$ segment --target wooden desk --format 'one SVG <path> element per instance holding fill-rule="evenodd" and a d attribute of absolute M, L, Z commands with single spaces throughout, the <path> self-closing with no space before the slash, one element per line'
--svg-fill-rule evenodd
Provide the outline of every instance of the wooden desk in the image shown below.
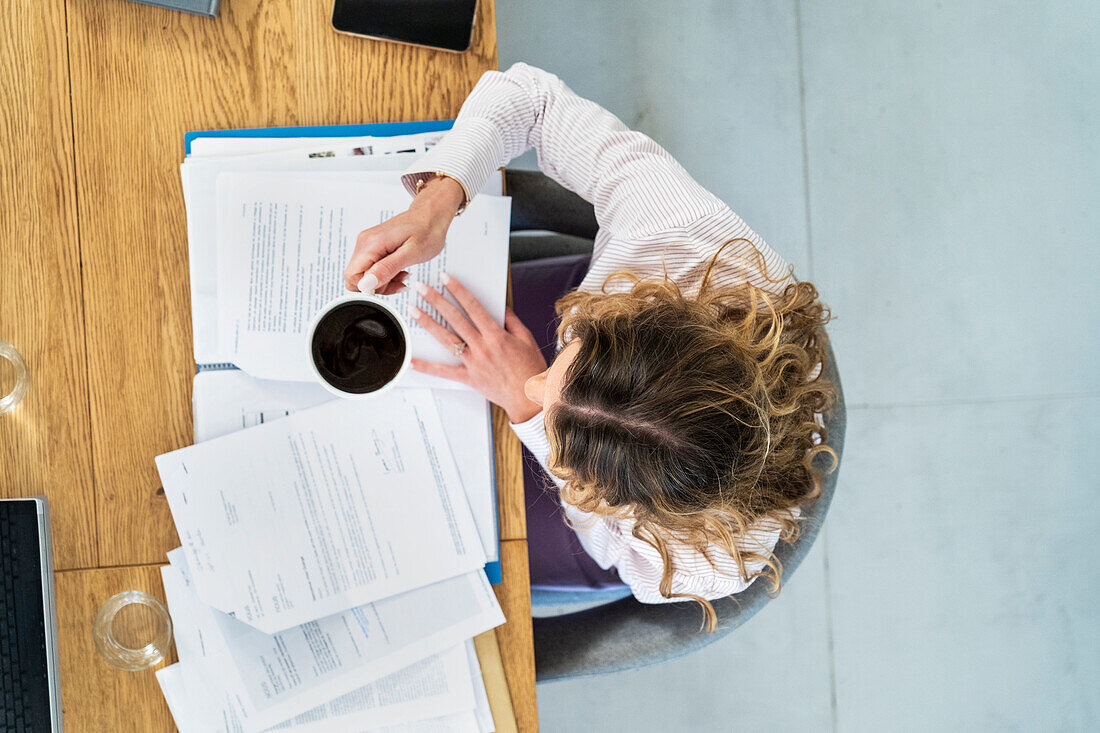
<path fill-rule="evenodd" d="M 0 496 L 47 495 L 51 500 L 63 659 L 63 698 L 67 730 L 160 730 L 172 727 L 151 675 L 116 672 L 96 658 L 89 636 L 92 614 L 104 600 L 121 588 L 145 588 L 161 595 L 157 566 L 178 542 L 152 461 L 153 456 L 191 443 L 190 389 L 193 374 L 184 213 L 178 170 L 185 131 L 199 129 L 452 118 L 482 72 L 497 64 L 493 1 L 481 0 L 471 51 L 459 55 L 338 35 L 329 28 L 330 2 L 226 1 L 220 18 L 212 20 L 117 0 L 8 0 L 0 5 L 0 176 L 0 231 L 4 251 L 0 277 L 0 338 L 17 346 L 32 372 L 30 392 L 16 411 L 0 419 Z M 509 623 L 497 631 L 520 731 L 537 729 L 519 448 L 509 429 L 498 430 L 498 486 L 506 581 L 498 590 Z"/>

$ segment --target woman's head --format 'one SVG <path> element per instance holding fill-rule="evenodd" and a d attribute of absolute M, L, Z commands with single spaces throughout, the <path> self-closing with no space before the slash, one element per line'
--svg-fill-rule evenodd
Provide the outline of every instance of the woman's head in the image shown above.
<path fill-rule="evenodd" d="M 750 577 L 745 564 L 762 561 L 776 591 L 781 570 L 773 558 L 736 542 L 757 521 L 768 518 L 779 523 L 789 541 L 798 531 L 789 510 L 814 499 L 821 490 L 821 474 L 811 466 L 814 455 L 824 451 L 824 430 L 814 422 L 814 413 L 827 411 L 836 391 L 818 375 L 824 356 L 827 313 L 811 283 L 791 283 L 781 295 L 770 295 L 748 284 L 726 289 L 708 287 L 709 268 L 698 293 L 686 298 L 672 282 L 639 281 L 628 275 L 615 276 L 632 281 L 628 292 L 571 293 L 558 302 L 564 348 L 547 373 L 529 383 L 528 395 L 544 404 L 553 471 L 566 481 L 563 498 L 582 510 L 634 518 L 636 535 L 654 544 L 666 560 L 663 594 L 671 593 L 671 569 L 663 540 L 672 536 L 701 550 L 715 543 L 735 557 L 744 578 Z"/>

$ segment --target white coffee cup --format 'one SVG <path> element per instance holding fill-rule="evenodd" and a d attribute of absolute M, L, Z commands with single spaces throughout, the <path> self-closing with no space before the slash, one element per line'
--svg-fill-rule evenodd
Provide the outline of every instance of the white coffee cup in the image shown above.
<path fill-rule="evenodd" d="M 325 305 L 313 318 L 307 331 L 306 348 L 310 365 L 317 381 L 331 393 L 347 399 L 365 399 L 384 393 L 395 385 L 408 369 L 411 358 L 411 341 L 409 328 L 403 319 L 390 304 L 378 296 L 352 293 L 336 298 Z"/>

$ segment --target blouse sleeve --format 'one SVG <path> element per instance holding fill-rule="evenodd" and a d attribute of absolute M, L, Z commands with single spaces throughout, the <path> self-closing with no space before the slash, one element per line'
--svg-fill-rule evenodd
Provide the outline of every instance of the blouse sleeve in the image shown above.
<path fill-rule="evenodd" d="M 662 148 L 643 133 L 632 131 L 603 107 L 572 92 L 557 76 L 520 62 L 506 72 L 486 71 L 464 104 L 451 131 L 404 176 L 404 184 L 413 191 L 418 178 L 440 172 L 456 178 L 470 193 L 480 190 L 492 172 L 532 147 L 537 151 L 540 167 L 547 175 L 594 204 L 599 225 L 614 235 L 637 237 L 685 225 L 725 207 L 719 200 L 703 188 Z"/>
<path fill-rule="evenodd" d="M 560 489 L 564 486 L 563 482 L 548 470 L 548 459 L 550 448 L 548 439 L 545 429 L 543 417 L 544 413 L 541 411 L 523 423 L 512 423 L 511 427 L 524 445 L 538 461 L 546 473 Z"/>
<path fill-rule="evenodd" d="M 623 582 L 630 587 L 633 595 L 642 603 L 667 603 L 683 601 L 685 596 L 697 596 L 710 601 L 743 591 L 756 581 L 755 574 L 765 566 L 761 561 L 746 562 L 746 567 L 751 579 L 747 580 L 741 575 L 734 558 L 712 547 L 709 559 L 692 547 L 674 540 L 666 540 L 666 548 L 672 559 L 671 597 L 665 597 L 660 590 L 664 569 L 664 563 L 657 549 L 644 540 L 633 535 L 634 520 L 587 514 L 565 503 L 566 513 L 585 551 L 604 569 L 614 566 Z M 779 527 L 760 526 L 753 529 L 740 543 L 741 548 L 770 552 L 779 540 Z"/>
<path fill-rule="evenodd" d="M 682 286 L 690 286 L 701 276 L 701 265 L 732 240 L 717 274 L 719 281 L 730 282 L 749 280 L 772 291 L 783 286 L 760 277 L 755 266 L 738 263 L 759 251 L 771 279 L 788 275 L 788 265 L 726 205 L 697 183 L 668 152 L 645 134 L 631 130 L 606 109 L 575 94 L 555 75 L 519 62 L 506 72 L 486 71 L 465 102 L 451 131 L 403 176 L 404 186 L 414 194 L 417 182 L 441 173 L 454 177 L 471 196 L 481 189 L 492 172 L 532 147 L 537 151 L 540 168 L 549 176 L 593 204 L 605 246 L 597 247 L 593 263 L 594 271 L 626 268 L 643 275 L 659 275 L 662 271 Z"/>

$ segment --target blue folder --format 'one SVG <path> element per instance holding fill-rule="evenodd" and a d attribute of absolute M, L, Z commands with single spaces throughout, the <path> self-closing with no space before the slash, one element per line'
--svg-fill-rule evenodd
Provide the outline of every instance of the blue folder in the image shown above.
<path fill-rule="evenodd" d="M 277 138 L 300 137 L 346 137 L 369 136 L 392 136 L 449 130 L 453 125 L 454 120 L 439 120 L 390 123 L 352 124 L 342 125 L 229 129 L 185 132 L 185 154 L 190 154 L 192 141 L 197 138 L 233 138 L 252 137 Z"/>
<path fill-rule="evenodd" d="M 406 122 L 264 128 L 253 128 L 192 131 L 184 134 L 185 154 L 190 155 L 192 141 L 198 138 L 248 138 L 333 137 L 392 136 L 449 130 L 453 125 L 454 120 L 438 120 L 436 121 L 418 121 Z M 502 571 L 500 559 L 485 564 L 485 571 L 491 584 L 495 585 L 502 582 Z M 495 460 L 492 466 L 494 487 L 496 485 L 495 468 Z M 499 518 L 498 521 L 498 558 L 500 557 L 499 534 Z M 494 513 L 497 512 L 495 491 L 494 493 Z"/>

